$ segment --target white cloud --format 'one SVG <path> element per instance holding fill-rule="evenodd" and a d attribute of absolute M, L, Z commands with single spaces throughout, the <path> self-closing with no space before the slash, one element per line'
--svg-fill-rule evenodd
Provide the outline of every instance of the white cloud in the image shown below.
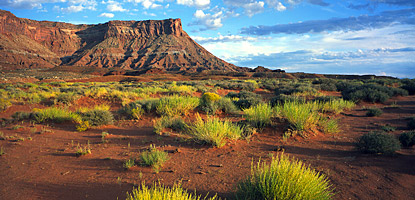
<path fill-rule="evenodd" d="M 209 6 L 210 4 L 210 0 L 177 0 L 177 4 L 182 5 L 191 6 L 195 6 L 199 8 L 204 8 Z"/>
<path fill-rule="evenodd" d="M 107 10 L 111 12 L 127 12 L 128 10 L 123 8 L 121 4 L 122 3 L 120 3 L 116 1 L 110 0 L 106 2 L 105 1 L 101 2 L 104 4 L 108 4 L 107 6 Z"/>
<path fill-rule="evenodd" d="M 208 43 L 219 43 L 227 42 L 246 41 L 256 41 L 259 39 L 257 38 L 248 36 L 234 35 L 228 35 L 224 36 L 220 34 L 219 35 L 218 37 L 208 37 L 192 36 L 192 40 L 193 39 L 199 43 L 203 44 Z"/>
<path fill-rule="evenodd" d="M 149 16 L 155 17 L 157 15 L 154 13 L 149 13 L 146 11 L 144 11 L 143 14 Z"/>
<path fill-rule="evenodd" d="M 56 11 L 60 12 L 69 13 L 80 12 L 86 10 L 96 10 L 97 2 L 94 0 L 70 0 L 72 1 L 68 1 L 68 6 L 66 7 L 55 6 L 52 8 Z M 61 0 L 59 1 L 63 2 L 66 0 Z"/>
<path fill-rule="evenodd" d="M 156 3 L 157 2 L 163 2 L 163 0 L 126 0 L 126 2 L 132 2 L 137 4 L 139 3 L 146 9 L 160 9 L 164 7 L 160 4 Z"/>
<path fill-rule="evenodd" d="M 257 1 L 259 2 L 254 2 L 246 4 L 245 4 L 242 6 L 245 10 L 245 14 L 251 17 L 256 14 L 263 12 L 264 8 L 264 2 L 262 1 Z"/>
<path fill-rule="evenodd" d="M 276 10 L 282 12 L 280 11 L 285 11 L 287 8 L 278 0 L 266 0 L 266 4 L 267 3 L 269 7 L 274 8 Z"/>
<path fill-rule="evenodd" d="M 195 19 L 196 17 L 196 21 L 189 24 L 190 25 L 201 25 L 206 27 L 199 30 L 208 30 L 206 29 L 214 30 L 223 26 L 222 21 L 223 13 L 222 11 L 216 12 L 218 13 L 210 14 L 211 13 L 205 14 L 203 10 L 197 10 L 194 14 Z"/>
<path fill-rule="evenodd" d="M 114 17 L 114 14 L 112 13 L 102 13 L 97 17 L 101 17 L 112 18 Z"/>

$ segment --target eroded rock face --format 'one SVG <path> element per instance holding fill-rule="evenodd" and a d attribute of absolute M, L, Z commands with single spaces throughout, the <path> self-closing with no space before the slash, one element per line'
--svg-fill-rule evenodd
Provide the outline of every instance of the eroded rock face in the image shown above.
<path fill-rule="evenodd" d="M 189 70 L 193 71 L 208 70 L 216 70 L 245 71 L 216 57 L 195 42 L 183 31 L 180 19 L 153 20 L 143 21 L 111 21 L 103 24 L 91 25 L 76 25 L 58 22 L 38 21 L 20 18 L 7 11 L 0 10 L 0 64 L 2 68 L 49 68 L 61 65 L 80 66 L 91 66 L 109 68 L 132 69 L 159 68 L 171 71 L 178 70 Z"/>

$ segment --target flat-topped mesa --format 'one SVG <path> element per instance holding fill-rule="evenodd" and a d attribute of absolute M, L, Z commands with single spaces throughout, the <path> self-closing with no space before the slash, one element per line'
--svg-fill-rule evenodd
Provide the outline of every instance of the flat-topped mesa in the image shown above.
<path fill-rule="evenodd" d="M 243 69 L 226 62 L 216 57 L 192 40 L 182 28 L 181 19 L 134 21 L 110 21 L 106 23 L 93 25 L 76 25 L 60 22 L 38 21 L 16 17 L 8 11 L 0 10 L 0 68 L 48 68 L 61 65 L 78 66 L 88 66 L 108 68 L 137 69 L 157 68 L 167 70 L 188 70 L 192 71 L 215 70 L 223 70 L 238 71 Z"/>
<path fill-rule="evenodd" d="M 116 20 L 105 23 L 106 26 L 108 26 L 108 31 L 104 37 L 124 36 L 129 37 L 127 36 L 140 37 L 155 37 L 163 35 L 174 35 L 178 37 L 184 36 L 184 32 L 182 29 L 181 19 L 168 19 L 164 20 L 157 20 L 135 21 L 122 21 Z"/>

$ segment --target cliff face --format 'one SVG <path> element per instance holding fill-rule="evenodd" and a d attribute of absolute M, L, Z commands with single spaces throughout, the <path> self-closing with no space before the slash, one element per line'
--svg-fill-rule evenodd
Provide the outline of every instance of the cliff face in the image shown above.
<path fill-rule="evenodd" d="M 49 68 L 61 65 L 78 66 L 91 66 L 109 68 L 136 69 L 149 68 L 162 68 L 168 70 L 188 70 L 192 71 L 209 70 L 224 70 L 237 71 L 241 69 L 216 57 L 195 42 L 183 31 L 180 19 L 153 20 L 143 21 L 111 21 L 103 24 L 93 25 L 75 25 L 66 23 L 30 20 L 17 17 L 7 11 L 0 10 L 0 64 L 2 68 Z"/>

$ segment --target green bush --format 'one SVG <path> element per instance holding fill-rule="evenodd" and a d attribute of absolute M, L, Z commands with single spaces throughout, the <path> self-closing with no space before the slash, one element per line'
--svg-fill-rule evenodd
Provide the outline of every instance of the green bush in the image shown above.
<path fill-rule="evenodd" d="M 157 134 L 161 135 L 163 131 L 163 129 L 168 128 L 170 128 L 174 130 L 175 131 L 181 132 L 185 132 L 189 127 L 181 117 L 172 117 L 164 116 L 156 120 L 153 120 L 154 132 Z"/>
<path fill-rule="evenodd" d="M 241 110 L 250 108 L 250 107 L 258 104 L 262 102 L 262 100 L 261 96 L 252 92 L 244 91 L 242 91 L 238 93 L 232 92 L 228 93 L 225 97 L 231 98 L 232 99 L 236 99 L 234 102 L 235 105 Z"/>
<path fill-rule="evenodd" d="M 224 97 L 217 101 L 218 109 L 223 111 L 224 113 L 233 114 L 237 113 L 239 110 L 230 98 Z"/>
<path fill-rule="evenodd" d="M 4 98 L 0 98 L 0 111 L 4 111 L 12 105 L 10 101 L 10 100 Z"/>
<path fill-rule="evenodd" d="M 219 109 L 219 105 L 218 102 L 221 98 L 218 94 L 207 92 L 203 94 L 200 100 L 199 108 L 203 111 L 208 114 L 215 114 L 218 109 Z"/>
<path fill-rule="evenodd" d="M 226 139 L 239 139 L 243 133 L 243 129 L 229 121 L 221 121 L 217 118 L 209 118 L 204 121 L 199 115 L 197 115 L 194 124 L 190 126 L 190 135 L 194 136 L 197 140 L 205 142 L 213 145 L 219 147 L 221 147 L 226 144 Z"/>
<path fill-rule="evenodd" d="M 263 128 L 271 124 L 271 119 L 273 116 L 273 110 L 271 106 L 268 104 L 262 103 L 255 106 L 253 106 L 247 109 L 244 109 L 244 116 L 246 119 L 248 123 L 257 128 Z"/>
<path fill-rule="evenodd" d="M 165 97 L 160 99 L 157 103 L 156 107 L 156 111 L 159 115 L 163 116 L 164 115 L 172 117 L 173 116 L 188 115 L 188 113 L 196 108 L 199 104 L 199 98 L 195 97 L 181 96 L 172 96 L 168 97 Z"/>
<path fill-rule="evenodd" d="M 401 143 L 403 147 L 410 147 L 415 145 L 415 132 L 411 131 L 413 132 L 406 132 L 401 134 L 400 133 L 399 140 Z"/>
<path fill-rule="evenodd" d="M 322 118 L 321 120 L 320 118 L 319 125 L 321 126 L 324 133 L 332 134 L 337 133 L 340 131 L 338 127 L 338 123 L 337 120 L 331 119 Z"/>
<path fill-rule="evenodd" d="M 327 112 L 331 113 L 338 114 L 345 110 L 348 110 L 354 107 L 355 105 L 353 102 L 344 100 L 342 99 L 334 99 L 336 100 L 331 100 L 324 102 L 319 102 L 317 103 L 321 104 L 321 111 L 323 112 Z"/>
<path fill-rule="evenodd" d="M 59 103 L 66 105 L 69 105 L 73 103 L 74 101 L 78 100 L 80 96 L 74 93 L 62 93 L 60 94 L 56 97 L 56 98 L 54 102 L 56 103 L 54 104 Z"/>
<path fill-rule="evenodd" d="M 151 146 L 150 149 L 150 151 L 147 151 L 143 152 L 140 154 L 141 164 L 145 166 L 151 166 L 156 173 L 158 173 L 160 169 L 169 158 L 168 155 L 168 153 L 157 149 Z"/>
<path fill-rule="evenodd" d="M 82 118 L 82 121 L 86 121 L 88 122 L 90 126 L 99 126 L 103 125 L 112 124 L 114 119 L 113 115 L 110 111 L 106 110 L 95 109 L 91 110 L 81 113 L 80 114 Z"/>
<path fill-rule="evenodd" d="M 366 116 L 370 117 L 379 116 L 383 114 L 383 111 L 381 109 L 377 108 L 369 108 L 368 110 L 367 108 Z"/>
<path fill-rule="evenodd" d="M 258 162 L 257 166 L 252 168 L 250 177 L 238 184 L 236 194 L 237 199 L 246 200 L 271 199 L 286 200 L 319 199 L 319 200 L 332 199 L 334 195 L 332 191 L 332 187 L 329 183 L 328 179 L 324 174 L 320 174 L 298 160 L 291 160 L 283 154 L 278 157 L 272 159 L 271 163 L 268 165 L 264 163 Z"/>
<path fill-rule="evenodd" d="M 407 90 L 410 95 L 414 95 L 415 93 L 415 80 L 413 79 L 404 79 L 402 82 L 403 84 L 401 88 Z"/>
<path fill-rule="evenodd" d="M 155 184 L 150 188 L 148 188 L 144 183 L 138 188 L 134 188 L 131 193 L 131 194 L 127 192 L 127 196 L 126 200 L 216 200 L 220 199 L 216 196 L 215 196 L 211 198 L 204 197 L 206 198 L 200 198 L 202 197 L 195 194 L 188 193 L 187 190 L 181 188 L 181 186 L 176 184 L 171 188 L 169 188 L 159 184 Z"/>
<path fill-rule="evenodd" d="M 370 153 L 374 154 L 378 153 L 387 154 L 391 154 L 400 149 L 400 145 L 399 140 L 394 137 L 393 135 L 385 133 L 379 133 L 373 132 L 375 133 L 371 133 L 365 134 L 359 138 L 356 145 L 358 149 L 359 150 L 364 153 Z"/>
<path fill-rule="evenodd" d="M 347 100 L 351 100 L 355 102 L 364 101 L 371 102 L 376 103 L 374 102 L 379 102 L 383 103 L 393 96 L 404 96 L 408 94 L 407 91 L 404 90 L 400 88 L 394 88 L 371 83 L 368 84 L 360 85 L 358 86 L 354 85 L 350 85 L 346 86 L 342 92 L 342 94 L 343 98 Z"/>
<path fill-rule="evenodd" d="M 25 119 L 29 119 L 33 116 L 30 115 L 33 115 L 29 112 L 25 112 L 20 111 L 16 112 L 13 115 L 12 113 L 12 118 L 18 121 L 27 120 Z"/>
<path fill-rule="evenodd" d="M 319 115 L 315 112 L 314 108 L 314 104 L 310 103 L 290 102 L 285 102 L 284 105 L 278 106 L 277 109 L 279 112 L 279 114 L 289 122 L 291 128 L 296 131 L 302 132 L 306 130 L 308 130 L 316 126 L 319 120 Z"/>
<path fill-rule="evenodd" d="M 77 114 L 62 108 L 50 107 L 52 108 L 38 109 L 34 109 L 32 114 L 29 116 L 34 120 L 39 123 L 46 122 L 44 121 L 49 121 L 57 123 L 60 123 L 68 121 L 78 122 L 80 120 L 80 116 Z"/>

